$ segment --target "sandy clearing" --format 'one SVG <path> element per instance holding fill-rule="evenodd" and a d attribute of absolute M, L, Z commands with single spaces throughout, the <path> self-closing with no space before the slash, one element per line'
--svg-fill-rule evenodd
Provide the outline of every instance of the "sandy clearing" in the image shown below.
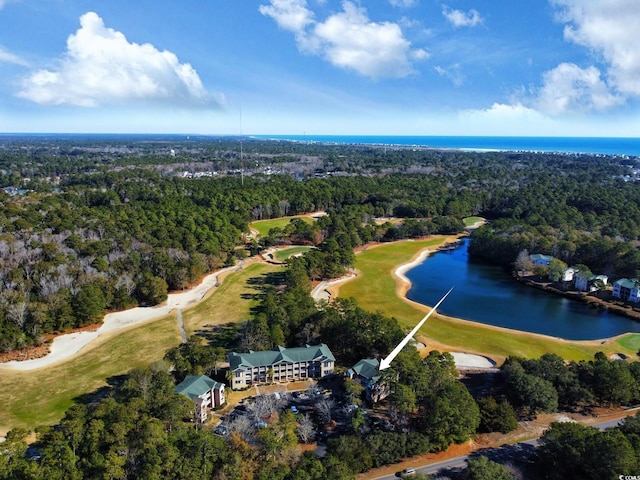
<path fill-rule="evenodd" d="M 453 356 L 456 367 L 460 369 L 478 369 L 495 368 L 496 362 L 486 357 L 479 355 L 471 354 L 460 352 L 449 352 Z"/>
<path fill-rule="evenodd" d="M 163 317 L 175 309 L 182 309 L 195 304 L 202 300 L 212 289 L 219 285 L 221 275 L 228 272 L 242 268 L 241 265 L 219 270 L 203 278 L 202 282 L 192 289 L 183 292 L 169 294 L 167 301 L 158 306 L 150 307 L 138 307 L 123 311 L 110 313 L 104 316 L 103 324 L 97 330 L 60 335 L 53 340 L 49 353 L 43 357 L 35 359 L 22 361 L 10 361 L 0 365 L 0 369 L 13 370 L 32 370 L 49 366 L 69 359 L 80 352 L 88 345 L 105 333 L 121 330 L 136 325 Z"/>

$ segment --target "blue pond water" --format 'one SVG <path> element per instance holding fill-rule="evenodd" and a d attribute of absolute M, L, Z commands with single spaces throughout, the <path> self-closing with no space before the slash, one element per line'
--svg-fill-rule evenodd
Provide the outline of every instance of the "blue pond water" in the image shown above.
<path fill-rule="evenodd" d="M 574 340 L 589 340 L 606 338 L 629 332 L 640 332 L 640 322 L 630 319 L 589 308 L 582 303 L 526 286 L 514 281 L 503 268 L 470 261 L 468 253 L 469 240 L 465 240 L 460 248 L 436 253 L 427 258 L 425 262 L 406 273 L 413 284 L 407 295 L 409 299 L 428 305 L 434 305 L 450 287 L 454 289 L 437 311 L 450 316 L 487 324 Z"/>

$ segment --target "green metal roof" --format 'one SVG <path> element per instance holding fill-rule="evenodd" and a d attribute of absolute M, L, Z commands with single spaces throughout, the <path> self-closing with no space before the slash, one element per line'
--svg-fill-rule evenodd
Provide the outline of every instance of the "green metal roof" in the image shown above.
<path fill-rule="evenodd" d="M 229 357 L 230 368 L 232 371 L 240 369 L 244 370 L 253 367 L 277 365 L 283 363 L 295 363 L 309 361 L 335 361 L 335 358 L 326 344 L 323 343 L 315 346 L 306 345 L 302 347 L 287 348 L 279 346 L 269 351 L 241 353 L 232 352 Z"/>
<path fill-rule="evenodd" d="M 553 256 L 541 254 L 532 254 L 531 256 L 530 254 L 530 259 L 535 262 L 537 260 L 542 260 L 549 261 L 553 259 Z"/>
<path fill-rule="evenodd" d="M 348 372 L 352 372 L 368 380 L 377 381 L 380 377 L 379 367 L 380 363 L 378 359 L 362 359 L 352 367 Z"/>
<path fill-rule="evenodd" d="M 638 288 L 638 287 L 637 283 L 633 280 L 627 279 L 628 278 L 623 278 L 618 280 L 613 284 L 618 284 L 622 287 L 630 289 L 634 289 Z"/>
<path fill-rule="evenodd" d="M 215 388 L 217 389 L 224 388 L 224 384 L 217 382 L 205 375 L 188 375 L 180 384 L 175 387 L 174 392 L 186 396 L 193 400 L 203 394 Z"/>

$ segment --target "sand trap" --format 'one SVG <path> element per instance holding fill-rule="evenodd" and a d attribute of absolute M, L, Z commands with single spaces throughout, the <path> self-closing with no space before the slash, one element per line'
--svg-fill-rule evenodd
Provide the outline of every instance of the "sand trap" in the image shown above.
<path fill-rule="evenodd" d="M 496 363 L 492 360 L 486 357 L 479 355 L 465 353 L 459 352 L 450 352 L 454 359 L 457 368 L 465 369 L 486 368 L 495 368 Z"/>
<path fill-rule="evenodd" d="M 211 289 L 219 285 L 218 276 L 224 273 L 242 267 L 235 266 L 220 270 L 206 276 L 200 284 L 189 290 L 179 293 L 169 294 L 167 301 L 158 306 L 150 307 L 138 307 L 123 311 L 107 314 L 104 318 L 103 323 L 98 330 L 91 332 L 80 332 L 62 335 L 55 338 L 51 344 L 50 353 L 43 357 L 35 359 L 22 361 L 12 361 L 0 364 L 0 369 L 29 370 L 51 366 L 56 363 L 69 359 L 102 334 L 123 329 L 138 324 L 165 316 L 175 309 L 188 307 L 202 300 Z"/>

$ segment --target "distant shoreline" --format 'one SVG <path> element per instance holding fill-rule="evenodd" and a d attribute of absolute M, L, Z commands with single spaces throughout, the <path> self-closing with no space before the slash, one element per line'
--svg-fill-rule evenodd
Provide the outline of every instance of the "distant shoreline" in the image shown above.
<path fill-rule="evenodd" d="M 450 136 L 372 135 L 251 135 L 250 137 L 261 140 L 286 141 L 311 144 L 380 147 L 381 148 L 410 148 L 430 150 L 473 152 L 493 152 L 566 155 L 575 156 L 640 157 L 640 138 L 624 137 L 533 137 L 511 136 Z"/>

